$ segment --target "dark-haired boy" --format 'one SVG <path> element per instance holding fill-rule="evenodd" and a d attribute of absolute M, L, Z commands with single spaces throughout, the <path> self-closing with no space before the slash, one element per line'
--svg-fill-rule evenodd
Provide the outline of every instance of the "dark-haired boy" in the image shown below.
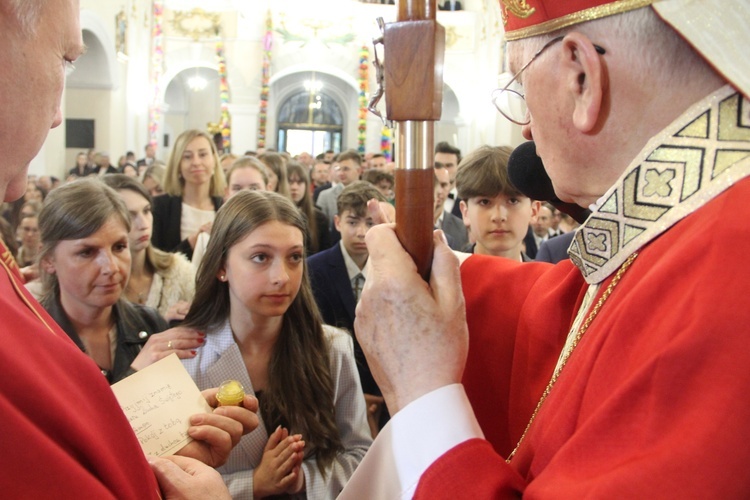
<path fill-rule="evenodd" d="M 373 434 L 387 422 L 387 413 L 382 403 L 381 392 L 374 380 L 362 350 L 354 334 L 355 309 L 367 276 L 367 262 L 369 255 L 365 241 L 365 234 L 373 225 L 373 221 L 367 212 L 367 202 L 373 198 L 382 202 L 386 201 L 382 194 L 368 182 L 355 181 L 342 190 L 337 200 L 337 213 L 334 217 L 334 223 L 341 235 L 341 241 L 332 247 L 309 257 L 307 262 L 309 275 L 315 299 L 325 323 L 346 329 L 353 334 L 355 357 L 363 391 L 368 402 L 368 416 Z"/>
<path fill-rule="evenodd" d="M 523 195 L 510 181 L 507 170 L 507 164 L 511 149 L 506 147 L 498 147 L 482 146 L 468 155 L 459 165 L 456 182 L 463 220 L 469 231 L 470 239 L 475 242 L 473 253 L 499 256 L 522 261 L 530 261 L 523 250 L 523 241 L 530 225 L 536 218 L 540 203 Z"/>

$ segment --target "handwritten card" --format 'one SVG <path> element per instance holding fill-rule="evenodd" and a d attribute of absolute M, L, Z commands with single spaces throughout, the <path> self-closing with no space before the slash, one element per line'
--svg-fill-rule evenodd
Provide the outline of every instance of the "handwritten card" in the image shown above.
<path fill-rule="evenodd" d="M 112 386 L 113 392 L 130 423 L 146 455 L 164 456 L 172 455 L 193 440 L 187 434 L 190 416 L 199 413 L 211 413 L 211 409 L 175 353 L 143 369 Z"/>

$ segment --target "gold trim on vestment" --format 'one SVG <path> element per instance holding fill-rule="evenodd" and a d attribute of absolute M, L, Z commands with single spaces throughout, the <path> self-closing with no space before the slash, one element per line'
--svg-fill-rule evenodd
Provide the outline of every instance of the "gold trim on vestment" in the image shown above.
<path fill-rule="evenodd" d="M 511 41 L 549 33 L 572 25 L 594 20 L 613 15 L 644 7 L 651 4 L 656 0 L 620 0 L 615 2 L 594 7 L 573 13 L 565 16 L 540 23 L 535 25 L 506 32 L 505 37 L 506 41 Z"/>
<path fill-rule="evenodd" d="M 745 99 L 731 86 L 727 85 L 694 105 L 660 133 L 650 140 L 619 179 L 599 201 L 596 209 L 582 226 L 578 229 L 569 249 L 569 255 L 589 284 L 600 283 L 617 270 L 628 256 L 662 234 L 679 221 L 693 213 L 737 182 L 750 175 L 750 117 L 750 100 Z"/>

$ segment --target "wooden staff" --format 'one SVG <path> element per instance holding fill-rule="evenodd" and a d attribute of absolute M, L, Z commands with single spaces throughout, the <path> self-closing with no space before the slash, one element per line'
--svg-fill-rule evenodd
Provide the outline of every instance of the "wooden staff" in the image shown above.
<path fill-rule="evenodd" d="M 395 173 L 396 195 L 396 232 L 402 244 L 414 260 L 421 275 L 425 280 L 429 279 L 433 251 L 432 238 L 434 215 L 434 122 L 441 119 L 443 84 L 442 72 L 445 43 L 445 32 L 443 27 L 436 22 L 436 0 L 399 0 L 397 21 L 385 25 L 383 40 L 384 50 L 384 80 L 387 118 L 398 123 L 398 142 L 397 169 Z"/>

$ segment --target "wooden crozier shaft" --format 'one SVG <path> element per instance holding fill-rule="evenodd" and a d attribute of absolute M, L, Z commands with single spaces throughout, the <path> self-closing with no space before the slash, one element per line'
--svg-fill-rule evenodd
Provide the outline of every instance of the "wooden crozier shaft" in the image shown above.
<path fill-rule="evenodd" d="M 398 122 L 398 164 L 406 166 L 395 170 L 396 220 L 396 233 L 400 241 L 415 262 L 419 273 L 427 281 L 429 280 L 433 251 L 432 239 L 434 215 L 434 174 L 432 166 L 432 151 L 434 146 L 433 121 L 420 121 L 418 122 Z M 407 168 L 412 165 L 426 165 L 428 168 Z"/>
<path fill-rule="evenodd" d="M 443 84 L 442 73 L 445 39 L 444 28 L 435 21 L 436 0 L 399 0 L 397 22 L 387 24 L 384 31 L 386 108 L 389 119 L 398 122 L 397 169 L 395 173 L 396 189 L 396 233 L 404 247 L 414 260 L 421 276 L 428 281 L 433 253 L 432 236 L 434 215 L 434 122 L 441 117 Z"/>

